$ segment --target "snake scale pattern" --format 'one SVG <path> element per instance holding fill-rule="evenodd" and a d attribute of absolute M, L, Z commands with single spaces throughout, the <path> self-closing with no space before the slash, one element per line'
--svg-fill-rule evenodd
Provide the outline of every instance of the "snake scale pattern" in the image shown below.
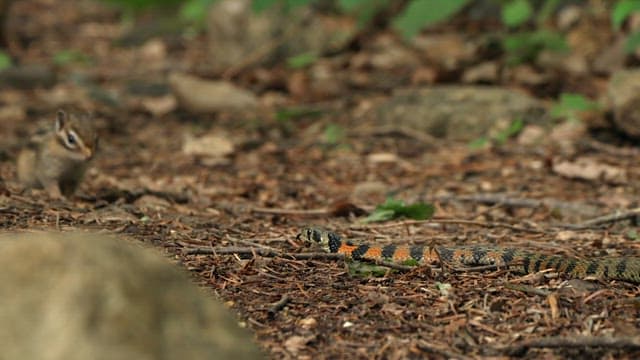
<path fill-rule="evenodd" d="M 611 257 L 588 259 L 582 259 L 558 255 L 548 255 L 517 248 L 499 247 L 489 245 L 445 246 L 432 247 L 415 245 L 383 245 L 355 244 L 348 241 L 343 241 L 339 235 L 335 233 L 315 228 L 303 228 L 296 238 L 320 245 L 326 252 L 343 254 L 348 258 L 356 260 L 385 260 L 397 263 L 416 262 L 420 264 L 443 264 L 458 266 L 475 266 L 492 265 L 509 267 L 516 272 L 523 274 L 535 273 L 547 269 L 554 269 L 562 276 L 569 278 L 581 278 L 592 277 L 604 280 L 618 280 L 632 283 L 640 284 L 640 257 Z"/>

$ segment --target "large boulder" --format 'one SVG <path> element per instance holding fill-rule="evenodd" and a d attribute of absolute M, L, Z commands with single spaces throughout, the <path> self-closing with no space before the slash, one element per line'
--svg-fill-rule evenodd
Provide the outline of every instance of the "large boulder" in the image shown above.
<path fill-rule="evenodd" d="M 154 251 L 137 247 L 120 240 L 85 234 L 58 234 L 38 233 L 25 235 L 5 234 L 0 237 L 0 336 L 2 340 L 2 357 L 9 359 L 254 359 L 262 357 L 249 332 L 240 328 L 235 319 L 224 306 L 210 299 L 188 280 L 187 276 Z"/>

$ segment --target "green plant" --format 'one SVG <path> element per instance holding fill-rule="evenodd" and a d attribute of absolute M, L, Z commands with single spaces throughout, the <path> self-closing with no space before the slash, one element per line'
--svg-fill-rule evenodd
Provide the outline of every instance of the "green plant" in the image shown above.
<path fill-rule="evenodd" d="M 315 0 L 252 0 L 252 9 L 256 12 L 261 12 L 273 6 L 277 5 L 281 6 L 284 11 L 289 11 L 297 7 L 307 5 L 313 2 Z"/>
<path fill-rule="evenodd" d="M 6 53 L 4 51 L 0 50 L 0 71 L 10 67 L 12 66 L 12 62 L 10 56 Z"/>
<path fill-rule="evenodd" d="M 72 64 L 87 64 L 91 63 L 91 58 L 87 55 L 77 50 L 63 50 L 56 53 L 53 57 L 53 61 L 56 65 L 61 66 Z"/>
<path fill-rule="evenodd" d="M 548 50 L 560 52 L 569 50 L 564 38 L 561 34 L 545 30 L 538 30 L 531 32 L 522 32 L 509 35 L 503 39 L 503 45 L 507 54 L 506 62 L 511 65 L 514 65 L 534 60 L 541 51 Z"/>
<path fill-rule="evenodd" d="M 357 20 L 358 27 L 362 28 L 370 22 L 377 13 L 389 6 L 389 2 L 385 0 L 338 0 L 337 4 L 341 12 L 355 16 Z"/>
<path fill-rule="evenodd" d="M 179 12 L 181 20 L 187 23 L 195 25 L 199 27 L 203 27 L 205 23 L 208 8 L 217 0 L 186 0 L 182 5 Z"/>
<path fill-rule="evenodd" d="M 510 138 L 518 134 L 522 130 L 524 126 L 524 122 L 520 119 L 515 119 L 507 128 L 499 132 L 494 138 L 495 142 L 500 145 L 502 145 Z"/>
<path fill-rule="evenodd" d="M 336 145 L 340 142 L 344 140 L 345 134 L 344 128 L 339 125 L 335 124 L 329 124 L 326 128 L 324 134 L 324 140 L 326 144 L 332 145 Z"/>
<path fill-rule="evenodd" d="M 502 22 L 508 27 L 516 27 L 521 25 L 530 19 L 533 14 L 533 8 L 529 1 L 525 0 L 512 0 L 503 5 L 501 14 L 502 18 Z"/>
<path fill-rule="evenodd" d="M 640 12 L 640 1 L 636 0 L 621 0 L 616 2 L 611 13 L 611 22 L 614 29 L 619 30 L 622 26 L 625 20 L 634 12 Z M 630 34 L 625 43 L 625 53 L 633 53 L 640 45 L 640 31 Z"/>
<path fill-rule="evenodd" d="M 421 202 L 407 205 L 401 200 L 396 200 L 392 198 L 388 198 L 383 204 L 377 206 L 375 210 L 363 221 L 368 222 L 378 222 L 385 221 L 402 217 L 405 217 L 417 220 L 424 220 L 430 218 L 436 209 L 430 204 Z"/>
<path fill-rule="evenodd" d="M 407 39 L 414 37 L 421 29 L 427 26 L 432 25 L 449 18 L 460 10 L 469 3 L 469 0 L 411 0 L 403 10 L 393 21 L 393 26 Z"/>
<path fill-rule="evenodd" d="M 481 137 L 470 142 L 468 146 L 472 149 L 477 149 L 482 148 L 488 144 L 492 140 L 495 144 L 499 146 L 504 145 L 509 138 L 513 137 L 518 134 L 522 130 L 524 126 L 524 122 L 520 119 L 514 119 L 507 128 L 501 131 L 494 136 L 490 139 L 486 137 Z"/>
<path fill-rule="evenodd" d="M 572 121 L 578 121 L 580 112 L 596 110 L 600 109 L 600 105 L 596 102 L 590 100 L 583 96 L 583 95 L 571 93 L 561 93 L 559 100 L 552 108 L 550 113 L 553 118 L 563 118 Z"/>
<path fill-rule="evenodd" d="M 312 64 L 317 61 L 318 57 L 315 53 L 311 52 L 308 52 L 287 58 L 287 64 L 290 68 L 294 69 L 298 69 L 306 67 Z"/>
<path fill-rule="evenodd" d="M 611 13 L 611 21 L 613 26 L 616 30 L 620 29 L 626 18 L 634 12 L 640 11 L 640 1 L 636 0 L 621 0 L 616 2 Z"/>

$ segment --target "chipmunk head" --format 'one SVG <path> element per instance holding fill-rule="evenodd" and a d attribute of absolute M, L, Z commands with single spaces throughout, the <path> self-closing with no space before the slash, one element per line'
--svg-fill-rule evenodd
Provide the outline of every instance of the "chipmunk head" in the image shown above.
<path fill-rule="evenodd" d="M 56 116 L 54 129 L 59 143 L 79 160 L 88 161 L 93 157 L 97 148 L 98 139 L 90 115 L 85 113 L 79 113 L 67 112 L 63 110 L 58 110 Z"/>

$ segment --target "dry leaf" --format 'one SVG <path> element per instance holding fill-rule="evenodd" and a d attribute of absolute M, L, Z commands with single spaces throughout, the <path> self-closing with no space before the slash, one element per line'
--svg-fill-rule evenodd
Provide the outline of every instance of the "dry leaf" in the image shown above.
<path fill-rule="evenodd" d="M 552 170 L 557 174 L 564 177 L 578 179 L 593 181 L 604 181 L 613 184 L 623 184 L 627 182 L 627 173 L 625 169 L 605 164 L 600 163 L 593 159 L 589 158 L 580 158 L 575 161 L 561 161 L 553 164 Z"/>

